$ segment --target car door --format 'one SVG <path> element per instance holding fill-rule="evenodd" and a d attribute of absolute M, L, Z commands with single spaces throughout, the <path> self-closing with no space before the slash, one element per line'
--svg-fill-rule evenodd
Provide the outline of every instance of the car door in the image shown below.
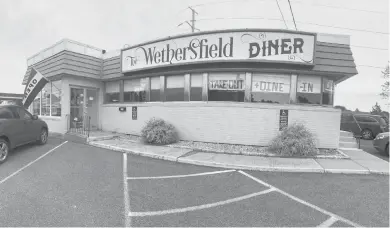
<path fill-rule="evenodd" d="M 14 147 L 23 144 L 25 138 L 24 129 L 24 124 L 19 117 L 18 113 L 14 113 L 9 107 L 1 107 L 0 110 L 0 118 L 2 121 L 2 128 L 1 126 L 2 132 L 0 133 L 6 135 L 9 139 L 12 145 L 10 146 Z"/>
<path fill-rule="evenodd" d="M 366 116 L 362 115 L 356 115 L 355 117 L 359 125 L 361 130 L 368 129 L 373 133 L 373 136 L 375 136 L 380 130 L 379 131 L 380 127 L 379 122 L 373 118 L 367 115 Z"/>
<path fill-rule="evenodd" d="M 40 135 L 40 126 L 37 120 L 34 120 L 32 115 L 26 110 L 22 108 L 18 107 L 17 109 L 20 116 L 24 123 L 26 136 L 26 142 L 30 142 L 34 141 L 38 139 Z"/>

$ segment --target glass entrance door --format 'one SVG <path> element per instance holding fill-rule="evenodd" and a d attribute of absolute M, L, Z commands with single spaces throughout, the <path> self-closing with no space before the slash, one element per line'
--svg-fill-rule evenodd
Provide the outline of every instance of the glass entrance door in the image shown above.
<path fill-rule="evenodd" d="M 71 88 L 70 111 L 70 129 L 71 131 L 75 131 L 82 130 L 84 127 L 84 99 L 84 89 L 76 88 Z"/>
<path fill-rule="evenodd" d="M 96 89 L 86 89 L 86 95 L 85 99 L 86 101 L 86 105 L 85 107 L 87 116 L 89 116 L 90 120 L 90 129 L 93 130 L 97 130 L 98 128 L 98 94 Z"/>

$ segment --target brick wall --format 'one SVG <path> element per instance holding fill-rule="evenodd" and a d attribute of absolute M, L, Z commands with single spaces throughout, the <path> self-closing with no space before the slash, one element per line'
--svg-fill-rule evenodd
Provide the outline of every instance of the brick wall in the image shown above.
<path fill-rule="evenodd" d="M 189 103 L 175 102 L 135 104 L 138 108 L 138 120 L 132 120 L 132 105 L 107 104 L 102 106 L 101 119 L 102 129 L 106 131 L 112 131 L 139 135 L 142 128 L 147 120 L 153 117 L 159 117 L 173 124 L 179 132 L 180 138 L 186 140 L 240 144 L 256 145 L 265 146 L 278 133 L 279 123 L 279 109 L 289 109 L 289 124 L 299 120 L 306 125 L 310 130 L 318 136 L 317 146 L 320 148 L 337 148 L 339 143 L 340 111 L 329 107 L 286 105 L 231 103 L 207 102 L 193 102 Z M 127 107 L 127 112 L 119 113 L 119 107 Z"/>

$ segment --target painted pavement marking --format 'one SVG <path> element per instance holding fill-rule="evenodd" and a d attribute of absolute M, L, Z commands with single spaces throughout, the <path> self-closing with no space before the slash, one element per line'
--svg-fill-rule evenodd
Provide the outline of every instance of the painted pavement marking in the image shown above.
<path fill-rule="evenodd" d="M 275 189 L 271 188 L 266 190 L 255 193 L 250 194 L 239 197 L 234 198 L 227 200 L 214 203 L 206 204 L 202 205 L 183 208 L 164 210 L 159 211 L 141 212 L 130 212 L 129 215 L 131 217 L 138 217 L 153 216 L 171 214 L 178 213 L 182 213 L 186 212 L 200 210 L 215 207 L 232 203 L 240 201 L 254 197 L 265 194 L 275 191 Z"/>
<path fill-rule="evenodd" d="M 127 173 L 127 153 L 123 153 L 123 177 L 124 193 L 124 197 L 125 215 L 125 227 L 131 227 L 131 217 L 127 216 L 130 212 L 130 200 L 128 188 Z"/>
<path fill-rule="evenodd" d="M 30 162 L 26 165 L 16 171 L 2 180 L 1 179 L 0 184 L 2 184 L 8 180 L 22 171 L 33 164 L 47 155 L 51 153 L 55 150 L 62 146 L 63 145 L 69 141 L 66 141 L 64 142 L 50 150 L 44 154 L 40 156 L 36 159 Z"/>
<path fill-rule="evenodd" d="M 158 179 L 164 179 L 179 178 L 190 177 L 201 176 L 217 174 L 233 172 L 237 171 L 235 170 L 222 170 L 224 171 L 219 171 L 209 172 L 199 173 L 182 175 L 164 176 L 146 177 L 127 177 L 127 180 L 141 180 Z"/>
<path fill-rule="evenodd" d="M 274 191 L 278 192 L 288 197 L 293 200 L 312 208 L 322 213 L 332 217 L 337 220 L 339 220 L 352 226 L 357 227 L 362 227 L 362 226 L 347 219 L 327 211 L 310 203 L 296 197 L 288 193 L 269 184 L 245 172 L 240 170 L 238 172 L 259 183 L 272 189 L 274 189 Z"/>
<path fill-rule="evenodd" d="M 318 226 L 316 227 L 329 227 L 333 225 L 334 223 L 338 221 L 338 219 L 334 217 L 331 216 L 331 217 Z"/>

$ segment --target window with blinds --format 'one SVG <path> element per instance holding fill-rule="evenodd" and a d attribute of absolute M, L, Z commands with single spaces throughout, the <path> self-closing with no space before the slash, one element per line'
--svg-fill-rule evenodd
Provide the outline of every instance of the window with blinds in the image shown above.
<path fill-rule="evenodd" d="M 180 75 L 178 76 L 166 76 L 166 80 L 165 97 L 166 101 L 184 101 L 184 75 Z"/>
<path fill-rule="evenodd" d="M 202 101 L 203 79 L 203 74 L 191 74 L 190 78 L 191 83 L 190 94 L 190 101 Z"/>
<path fill-rule="evenodd" d="M 314 104 L 320 104 L 321 102 L 321 77 L 317 76 L 298 75 L 297 84 L 297 103 Z"/>
<path fill-rule="evenodd" d="M 120 86 L 120 85 L 119 81 L 113 81 L 111 82 L 106 82 L 105 85 L 105 103 L 115 103 L 119 102 Z"/>
<path fill-rule="evenodd" d="M 276 74 L 261 74 L 258 73 L 254 74 L 253 73 L 252 84 L 251 102 L 271 103 L 275 103 L 284 104 L 289 103 L 290 89 L 290 82 L 291 80 L 290 75 Z"/>
<path fill-rule="evenodd" d="M 208 101 L 229 101 L 244 102 L 245 92 L 245 73 L 209 73 L 209 80 Z"/>
<path fill-rule="evenodd" d="M 147 78 L 140 78 L 136 79 L 126 80 L 124 82 L 124 102 L 145 102 L 146 100 L 147 80 Z"/>
<path fill-rule="evenodd" d="M 161 101 L 160 94 L 160 77 L 152 77 L 150 80 L 151 85 L 150 94 L 150 101 L 153 102 Z"/>

